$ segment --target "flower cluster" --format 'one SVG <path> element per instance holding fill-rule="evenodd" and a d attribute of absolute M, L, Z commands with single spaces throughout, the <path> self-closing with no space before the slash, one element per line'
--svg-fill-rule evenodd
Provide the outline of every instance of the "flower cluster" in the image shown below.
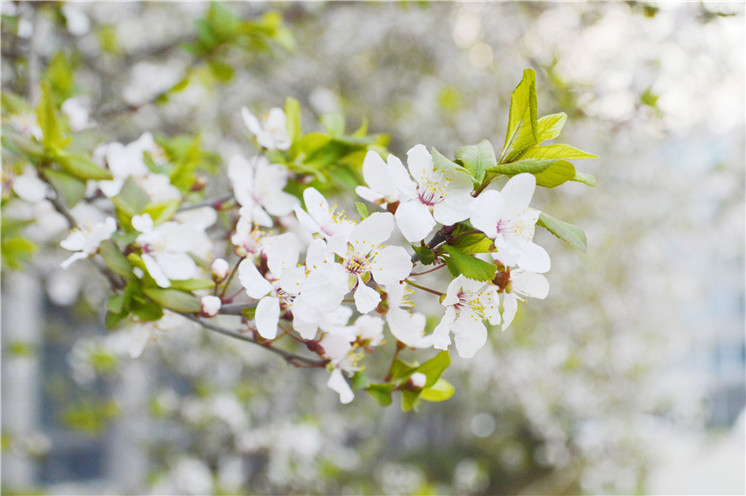
<path fill-rule="evenodd" d="M 255 156 L 232 155 L 226 169 L 230 193 L 217 200 L 204 200 L 206 179 L 197 172 L 208 158 L 195 141 L 187 144 L 145 134 L 131 144 L 109 143 L 98 147 L 90 159 L 65 149 L 69 141 L 60 131 L 53 102 L 45 92 L 38 133 L 10 137 L 30 149 L 37 142 L 53 152 L 60 167 L 38 174 L 27 167 L 12 183 L 17 196 L 29 202 L 51 200 L 75 229 L 60 245 L 74 254 L 61 264 L 65 268 L 78 260 L 94 257 L 114 291 L 107 304 L 107 325 L 112 327 L 124 322 L 139 329 L 170 320 L 163 315 L 182 315 L 201 323 L 205 328 L 260 345 L 299 367 L 323 367 L 329 371 L 328 384 L 345 404 L 354 398 L 353 389 L 365 389 L 384 405 L 390 403 L 393 391 L 401 391 L 404 409 L 415 408 L 420 400 L 446 400 L 454 390 L 440 375 L 450 362 L 451 334 L 460 358 L 471 358 L 488 343 L 489 326 L 511 326 L 520 301 L 548 296 L 550 257 L 533 239 L 537 222 L 568 242 L 579 230 L 529 206 L 537 185 L 552 187 L 571 179 L 588 182 L 588 176 L 577 176 L 561 155 L 585 153 L 566 145 L 541 146 L 542 141 L 556 137 L 565 117 L 546 116 L 542 127 L 528 109 L 534 89 L 533 73 L 528 70 L 513 96 L 510 114 L 530 116 L 517 122 L 511 117 L 506 144 L 499 161 L 489 140 L 457 150 L 453 161 L 419 143 L 406 152 L 406 163 L 386 150 L 384 141 L 362 129 L 349 136 L 335 119 L 322 119 L 328 133 L 301 133 L 299 102 L 288 98 L 284 109 L 274 108 L 260 118 L 241 108 L 242 119 L 259 152 Z M 389 348 L 396 346 L 390 368 L 381 382 L 371 382 L 364 371 L 367 355 Z M 107 213 L 103 220 L 81 226 L 65 207 L 82 201 Z M 432 349 L 441 351 L 422 364 L 402 361 L 400 351 Z M 349 202 L 354 190 L 359 220 L 328 200 L 333 197 Z"/>

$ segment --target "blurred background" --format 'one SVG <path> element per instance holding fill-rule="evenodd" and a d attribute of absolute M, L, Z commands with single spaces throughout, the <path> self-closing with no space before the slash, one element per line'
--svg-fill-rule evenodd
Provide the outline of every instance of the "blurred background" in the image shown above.
<path fill-rule="evenodd" d="M 510 94 L 527 66 L 536 70 L 540 115 L 566 111 L 569 120 L 560 139 L 601 157 L 577 165 L 599 179 L 595 189 L 574 182 L 535 194 L 536 206 L 587 231 L 588 253 L 576 252 L 540 229 L 535 238 L 553 257 L 549 298 L 524 304 L 509 331 L 492 330 L 488 344 L 471 361 L 455 358 L 445 377 L 456 386 L 456 395 L 446 403 L 423 404 L 419 413 L 381 407 L 364 393 L 346 407 L 325 387 L 326 373 L 303 373 L 259 349 L 185 325 L 163 334 L 136 360 L 127 355 L 129 330 L 106 332 L 102 320 L 106 284 L 82 262 L 61 272 L 58 243 L 68 231 L 45 207 L 3 205 L 37 219 L 23 234 L 41 245 L 30 266 L 2 272 L 2 493 L 87 494 L 115 493 L 194 494 L 744 494 L 744 162 L 744 5 L 740 3 L 627 3 L 232 3 L 227 6 L 247 20 L 278 11 L 291 37 L 280 35 L 271 43 L 225 48 L 218 64 L 206 64 L 184 47 L 198 36 L 195 21 L 206 16 L 206 3 L 2 3 L 2 86 L 34 101 L 33 79 L 56 64 L 75 69 L 70 89 L 93 141 L 128 143 L 147 131 L 157 135 L 201 134 L 205 148 L 221 158 L 252 151 L 237 109 L 264 112 L 292 96 L 301 101 L 306 128 L 322 113 L 343 111 L 353 129 L 367 118 L 370 131 L 391 134 L 390 150 L 401 157 L 418 142 L 447 154 L 486 138 L 500 148 L 506 128 Z M 161 95 L 189 73 L 187 87 L 162 99 Z"/>

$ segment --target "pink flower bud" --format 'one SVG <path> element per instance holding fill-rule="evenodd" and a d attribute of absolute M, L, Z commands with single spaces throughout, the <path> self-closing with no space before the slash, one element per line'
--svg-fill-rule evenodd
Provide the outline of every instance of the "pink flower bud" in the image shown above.
<path fill-rule="evenodd" d="M 225 279 L 230 269 L 228 262 L 225 259 L 219 258 L 213 261 L 211 265 L 212 274 L 217 281 L 221 281 Z"/>
<path fill-rule="evenodd" d="M 202 297 L 201 302 L 201 306 L 202 314 L 206 316 L 211 317 L 215 316 L 219 311 L 222 305 L 221 299 L 216 296 L 210 295 Z"/>
<path fill-rule="evenodd" d="M 409 380 L 415 388 L 420 388 L 420 389 L 424 387 L 426 383 L 427 377 L 423 374 L 419 372 L 416 372 L 411 375 Z"/>

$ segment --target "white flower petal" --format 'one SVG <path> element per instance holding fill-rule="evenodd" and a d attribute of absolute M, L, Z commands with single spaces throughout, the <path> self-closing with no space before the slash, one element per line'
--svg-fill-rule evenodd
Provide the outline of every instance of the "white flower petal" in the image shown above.
<path fill-rule="evenodd" d="M 66 269 L 74 262 L 81 259 L 87 258 L 88 254 L 81 251 L 77 251 L 64 261 L 60 264 L 61 268 Z"/>
<path fill-rule="evenodd" d="M 535 190 L 536 180 L 532 174 L 526 173 L 521 173 L 509 179 L 501 190 L 501 194 L 505 200 L 505 210 L 503 214 L 505 218 L 511 218 L 528 208 Z"/>
<path fill-rule="evenodd" d="M 549 271 L 551 267 L 551 260 L 549 255 L 544 248 L 534 243 L 530 243 L 514 240 L 510 240 L 508 243 L 510 250 L 514 255 L 517 265 L 521 268 L 528 271 L 539 273 L 544 273 Z"/>
<path fill-rule="evenodd" d="M 396 187 L 389 174 L 387 165 L 378 153 L 374 151 L 368 151 L 363 162 L 362 170 L 364 179 L 371 190 L 390 201 L 395 198 L 396 192 Z"/>
<path fill-rule="evenodd" d="M 393 155 L 389 155 L 388 159 L 388 172 L 398 192 L 396 196 L 400 200 L 417 198 L 417 184 L 413 181 L 408 172 L 399 158 Z"/>
<path fill-rule="evenodd" d="M 150 275 L 155 281 L 158 286 L 162 288 L 169 288 L 171 284 L 169 280 L 165 275 L 157 262 L 151 255 L 147 254 L 142 254 L 142 259 Z"/>
<path fill-rule="evenodd" d="M 147 214 L 133 216 L 131 220 L 132 227 L 136 230 L 142 233 L 148 233 L 152 231 L 154 227 L 154 222 L 151 216 Z"/>
<path fill-rule="evenodd" d="M 444 225 L 451 225 L 469 218 L 472 212 L 470 207 L 474 199 L 465 191 L 460 193 L 450 194 L 442 201 L 433 205 L 433 217 L 440 223 Z"/>
<path fill-rule="evenodd" d="M 357 252 L 365 254 L 388 239 L 391 235 L 395 224 L 393 215 L 387 212 L 375 212 L 365 219 L 350 232 L 348 240 L 355 248 Z"/>
<path fill-rule="evenodd" d="M 383 196 L 375 191 L 367 187 L 363 186 L 357 186 L 355 189 L 356 194 L 362 198 L 372 203 L 376 203 L 385 199 Z"/>
<path fill-rule="evenodd" d="M 272 274 L 278 277 L 287 269 L 296 267 L 299 257 L 299 243 L 295 235 L 291 233 L 284 234 L 270 238 L 267 242 L 265 250 L 267 257 L 267 264 Z"/>
<path fill-rule="evenodd" d="M 478 350 L 482 348 L 485 344 L 487 339 L 487 330 L 479 316 L 467 309 L 461 313 L 452 326 L 454 334 L 456 347 L 460 358 L 472 358 Z"/>
<path fill-rule="evenodd" d="M 241 112 L 242 120 L 249 131 L 255 136 L 263 131 L 258 120 L 246 107 L 242 107 Z"/>
<path fill-rule="evenodd" d="M 504 208 L 504 200 L 500 193 L 494 190 L 488 190 L 480 194 L 473 202 L 470 207 L 472 212 L 470 219 L 473 226 L 482 231 L 485 235 L 491 239 L 495 239 L 497 235 L 497 225 Z"/>
<path fill-rule="evenodd" d="M 400 203 L 395 214 L 396 223 L 403 236 L 410 242 L 417 242 L 422 240 L 430 234 L 436 223 L 428 207 L 418 201 L 414 200 Z"/>
<path fill-rule="evenodd" d="M 354 294 L 355 305 L 358 311 L 364 314 L 369 312 L 376 308 L 379 303 L 381 298 L 379 293 L 375 290 L 364 284 L 361 278 L 358 275 L 358 284 Z"/>
<path fill-rule="evenodd" d="M 433 174 L 434 168 L 432 157 L 424 145 L 419 144 L 411 148 L 407 153 L 407 162 L 410 173 L 416 182 L 420 184 L 423 184 L 427 182 Z"/>
<path fill-rule="evenodd" d="M 249 296 L 255 299 L 261 298 L 272 290 L 272 285 L 260 274 L 253 261 L 245 259 L 240 264 L 238 270 L 239 280 Z"/>
<path fill-rule="evenodd" d="M 306 209 L 318 226 L 324 226 L 332 222 L 332 218 L 330 208 L 328 203 L 324 196 L 319 191 L 312 187 L 304 189 L 303 196 Z"/>
<path fill-rule="evenodd" d="M 370 271 L 375 281 L 380 284 L 385 285 L 398 283 L 407 277 L 410 273 L 412 269 L 412 263 L 409 255 L 404 248 L 397 246 L 387 246 L 377 254 L 370 267 Z"/>
<path fill-rule="evenodd" d="M 547 298 L 550 289 L 548 280 L 543 275 L 532 272 L 516 270 L 511 273 L 511 279 L 513 291 L 523 296 L 541 299 Z"/>
<path fill-rule="evenodd" d="M 450 335 L 451 328 L 455 320 L 456 316 L 455 311 L 453 307 L 447 307 L 441 320 L 432 333 L 433 345 L 434 348 L 442 350 L 447 350 L 451 342 Z"/>
<path fill-rule="evenodd" d="M 354 398 L 354 394 L 342 374 L 340 369 L 333 370 L 327 383 L 328 387 L 339 394 L 340 402 L 343 404 L 349 404 Z"/>
<path fill-rule="evenodd" d="M 503 295 L 502 331 L 506 330 L 512 322 L 517 312 L 517 300 L 516 296 L 512 293 L 507 293 Z"/>
<path fill-rule="evenodd" d="M 500 323 L 501 317 L 499 311 L 499 299 L 496 286 L 490 285 L 479 294 L 479 303 L 484 307 L 483 315 L 489 322 L 492 325 L 496 325 Z"/>
<path fill-rule="evenodd" d="M 280 303 L 278 299 L 274 297 L 268 296 L 260 300 L 256 308 L 255 321 L 259 334 L 266 339 L 274 339 L 277 334 L 280 312 Z"/>
<path fill-rule="evenodd" d="M 192 278 L 197 270 L 197 265 L 191 257 L 185 253 L 157 252 L 152 256 L 157 262 L 163 273 L 167 277 L 172 280 L 184 280 Z"/>
<path fill-rule="evenodd" d="M 40 202 L 46 198 L 47 188 L 48 188 L 47 184 L 43 181 L 30 168 L 27 171 L 13 179 L 12 186 L 13 191 L 22 199 L 34 203 Z"/>

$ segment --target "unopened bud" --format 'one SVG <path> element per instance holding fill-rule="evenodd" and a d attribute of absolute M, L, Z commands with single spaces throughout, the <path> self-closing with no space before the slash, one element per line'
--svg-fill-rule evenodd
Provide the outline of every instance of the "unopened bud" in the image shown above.
<path fill-rule="evenodd" d="M 201 302 L 201 306 L 202 314 L 206 316 L 211 317 L 215 316 L 219 311 L 222 306 L 222 302 L 220 298 L 216 296 L 211 295 L 202 297 Z"/>
<path fill-rule="evenodd" d="M 424 387 L 428 378 L 424 374 L 419 372 L 415 372 L 410 376 L 409 380 L 414 387 L 420 389 Z"/>
<path fill-rule="evenodd" d="M 225 259 L 217 258 L 212 262 L 211 266 L 212 274 L 216 281 L 220 281 L 224 280 L 227 276 L 230 269 L 229 263 Z"/>
<path fill-rule="evenodd" d="M 207 183 L 207 179 L 206 176 L 202 175 L 198 175 L 196 178 L 194 183 L 191 189 L 192 192 L 197 192 L 202 191 L 205 187 Z"/>
<path fill-rule="evenodd" d="M 234 252 L 237 256 L 242 258 L 247 256 L 248 254 L 248 250 L 242 245 L 235 245 L 234 250 Z"/>

